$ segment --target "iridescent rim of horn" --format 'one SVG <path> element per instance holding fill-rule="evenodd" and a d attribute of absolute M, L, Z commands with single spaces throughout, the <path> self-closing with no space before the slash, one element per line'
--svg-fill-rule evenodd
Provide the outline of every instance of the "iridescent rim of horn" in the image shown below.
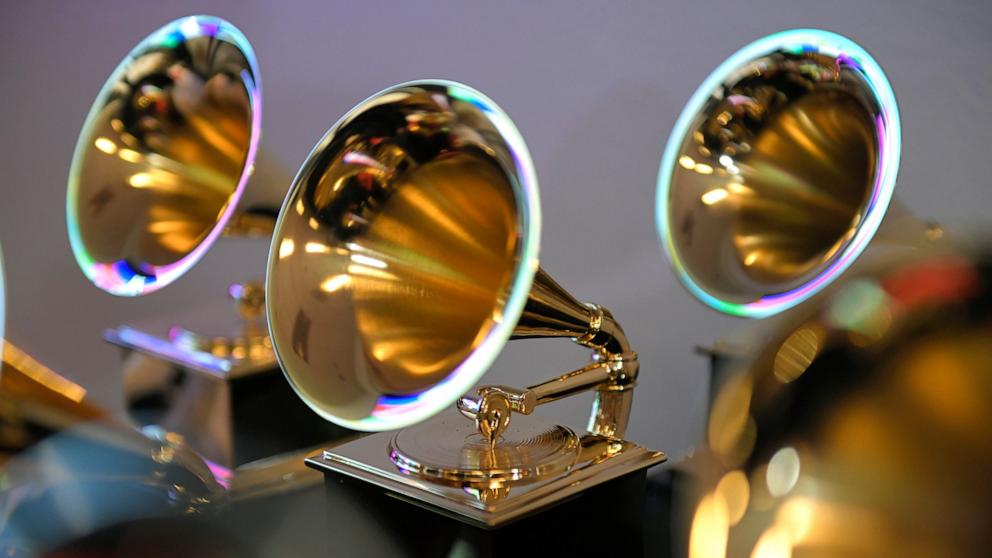
<path fill-rule="evenodd" d="M 440 382 L 421 392 L 399 396 L 384 394 L 379 396 L 372 411 L 360 420 L 331 415 L 308 400 L 294 383 L 290 374 L 286 374 L 288 381 L 309 407 L 325 419 L 347 428 L 363 431 L 380 431 L 398 429 L 422 422 L 455 403 L 458 398 L 471 390 L 493 363 L 510 337 L 524 310 L 539 264 L 538 258 L 541 228 L 541 212 L 537 177 L 529 151 L 520 133 L 511 119 L 495 102 L 474 88 L 449 80 L 428 79 L 406 82 L 384 89 L 358 104 L 334 124 L 308 155 L 307 161 L 320 154 L 333 139 L 340 127 L 380 97 L 398 89 L 423 85 L 446 87 L 449 96 L 469 103 L 482 111 L 504 139 L 512 156 L 518 180 L 511 181 L 521 222 L 520 250 L 506 300 L 495 323 L 479 346 L 456 368 Z M 280 237 L 274 234 L 267 268 L 271 272 L 274 260 L 278 257 Z M 285 199 L 291 200 L 299 186 L 299 173 Z M 284 204 L 275 228 L 279 232 L 288 207 Z M 275 353 L 281 367 L 285 372 L 287 368 L 277 347 Z M 273 340 L 277 337 L 270 319 L 269 330 Z M 266 296 L 267 306 L 273 298 Z"/>
<path fill-rule="evenodd" d="M 221 233 L 236 209 L 253 167 L 260 137 L 261 115 L 261 80 L 254 51 L 244 34 L 228 21 L 210 15 L 194 15 L 175 20 L 159 28 L 136 45 L 109 76 L 93 103 L 82 128 L 73 158 L 73 167 L 70 171 L 70 186 L 67 198 L 67 226 L 72 251 L 79 266 L 89 280 L 104 291 L 119 296 L 136 296 L 153 292 L 175 281 L 199 261 Z M 247 89 L 252 114 L 249 148 L 238 184 L 216 224 L 199 244 L 181 259 L 167 265 L 150 266 L 139 273 L 123 260 L 107 263 L 97 262 L 86 249 L 74 211 L 77 202 L 72 182 L 77 179 L 78 169 L 76 163 L 84 153 L 89 132 L 112 91 L 112 87 L 138 55 L 156 48 L 167 48 L 196 37 L 213 37 L 233 44 L 243 53 L 249 65 L 251 75 L 242 75 L 245 84 L 250 85 Z"/>
<path fill-rule="evenodd" d="M 742 48 L 725 61 L 703 81 L 683 109 L 668 139 L 658 174 L 656 206 L 656 223 L 663 248 L 676 274 L 688 290 L 706 304 L 719 311 L 736 316 L 759 318 L 770 316 L 799 304 L 822 290 L 847 269 L 863 251 L 878 229 L 893 194 L 901 153 L 901 125 L 898 108 L 893 90 L 881 67 L 863 48 L 848 38 L 828 31 L 813 29 L 796 29 L 783 31 L 762 38 Z M 853 238 L 820 274 L 800 286 L 785 292 L 764 296 L 748 303 L 734 303 L 715 296 L 694 281 L 678 255 L 668 221 L 668 201 L 671 182 L 681 145 L 695 117 L 715 91 L 719 90 L 730 75 L 748 63 L 775 51 L 804 52 L 813 51 L 844 60 L 863 75 L 879 105 L 879 113 L 877 117 L 879 163 L 867 210 Z"/>

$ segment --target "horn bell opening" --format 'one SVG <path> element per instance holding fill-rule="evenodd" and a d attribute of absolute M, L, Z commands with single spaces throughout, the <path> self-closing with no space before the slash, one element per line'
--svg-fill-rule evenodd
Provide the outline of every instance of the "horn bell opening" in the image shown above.
<path fill-rule="evenodd" d="M 238 203 L 253 166 L 260 133 L 261 101 L 259 74 L 254 53 L 245 36 L 230 23 L 212 16 L 190 16 L 170 22 L 141 41 L 111 74 L 93 104 L 83 126 L 72 161 L 67 192 L 67 224 L 72 251 L 85 276 L 98 287 L 114 295 L 132 296 L 150 293 L 176 280 L 199 260 L 224 229 Z"/>
<path fill-rule="evenodd" d="M 484 95 L 459 83 L 420 80 L 391 87 L 360 103 L 325 135 L 303 165 L 279 214 L 269 258 L 266 300 L 271 335 L 279 362 L 297 393 L 321 416 L 342 426 L 365 431 L 387 430 L 412 425 L 451 405 L 480 379 L 508 340 L 522 312 L 536 271 L 540 218 L 537 184 L 527 148 L 508 116 Z"/>
<path fill-rule="evenodd" d="M 772 35 L 749 45 L 731 57 L 706 79 L 682 112 L 667 145 L 658 175 L 657 221 L 662 244 L 680 280 L 701 300 L 721 312 L 757 318 L 771 315 L 802 302 L 829 284 L 858 257 L 878 228 L 893 193 L 900 154 L 900 122 L 893 92 L 880 67 L 861 47 L 840 35 L 818 30 L 791 30 Z"/>

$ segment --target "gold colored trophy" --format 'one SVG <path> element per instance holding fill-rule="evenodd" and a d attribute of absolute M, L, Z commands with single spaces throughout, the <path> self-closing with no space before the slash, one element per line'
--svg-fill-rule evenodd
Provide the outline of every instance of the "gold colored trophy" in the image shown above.
<path fill-rule="evenodd" d="M 68 181 L 67 210 L 70 244 L 80 268 L 98 288 L 120 297 L 149 294 L 172 283 L 193 267 L 220 236 L 269 236 L 289 182 L 272 164 L 257 166 L 261 111 L 259 73 L 254 53 L 245 36 L 227 21 L 211 16 L 189 16 L 169 23 L 142 40 L 111 74 L 94 102 L 79 137 Z M 230 290 L 237 312 L 227 303 L 204 306 L 173 317 L 109 329 L 107 339 L 125 349 L 125 391 L 128 408 L 139 422 L 158 424 L 182 436 L 207 458 L 228 467 L 341 435 L 299 403 L 279 374 L 268 336 L 261 283 L 233 284 Z M 284 418 L 277 432 L 263 411 L 279 410 Z"/>
<path fill-rule="evenodd" d="M 798 29 L 773 34 L 746 46 L 726 60 L 697 89 L 679 117 L 665 149 L 658 177 L 657 222 L 662 244 L 681 282 L 706 305 L 732 315 L 763 319 L 793 307 L 824 290 L 858 259 L 869 243 L 883 253 L 926 248 L 943 234 L 938 225 L 919 222 L 892 201 L 901 152 L 900 118 L 893 90 L 878 63 L 859 45 L 840 35 L 820 30 Z"/>
<path fill-rule="evenodd" d="M 8 461 L 18 453 L 49 434 L 83 422 L 107 418 L 107 414 L 86 397 L 87 391 L 81 386 L 47 368 L 4 338 L 5 324 L 5 284 L 2 252 L 0 248 L 0 475 Z"/>
<path fill-rule="evenodd" d="M 700 85 L 682 111 L 669 138 L 659 169 L 656 218 L 662 245 L 680 281 L 703 303 L 721 312 L 741 317 L 786 319 L 787 311 L 828 290 L 853 266 L 857 270 L 899 260 L 913 254 L 947 249 L 942 227 L 916 219 L 893 196 L 901 151 L 901 125 L 895 95 L 881 67 L 863 48 L 847 38 L 822 30 L 798 29 L 776 33 L 749 44 L 728 58 Z M 711 361 L 710 402 L 723 384 L 750 357 L 755 346 L 766 342 L 753 327 L 697 350 Z"/>
<path fill-rule="evenodd" d="M 672 526 L 676 545 L 671 554 L 695 558 L 731 556 L 871 556 L 886 557 L 977 556 L 986 552 L 992 539 L 988 526 L 992 511 L 992 445 L 987 434 L 992 426 L 992 353 L 987 346 L 992 329 L 992 269 L 987 254 L 975 259 L 953 254 L 941 254 L 889 267 L 882 273 L 859 274 L 827 298 L 818 300 L 816 312 L 778 331 L 745 372 L 732 379 L 720 393 L 710 415 L 706 441 L 681 468 L 686 473 L 677 486 Z"/>
<path fill-rule="evenodd" d="M 538 267 L 541 216 L 537 181 L 527 148 L 511 120 L 495 103 L 474 89 L 450 81 L 417 81 L 391 87 L 362 102 L 331 128 L 305 161 L 282 208 L 273 237 L 266 284 L 266 301 L 274 349 L 285 373 L 300 397 L 324 418 L 354 430 L 383 432 L 338 446 L 308 460 L 317 469 L 353 477 L 481 526 L 498 526 L 574 496 L 588 488 L 663 462 L 665 456 L 624 439 L 638 371 L 637 356 L 612 314 L 600 305 L 578 302 Z M 566 337 L 592 352 L 592 361 L 582 368 L 524 389 L 489 385 L 466 397 L 510 338 Z M 587 431 L 545 422 L 529 415 L 540 405 L 590 390 L 596 395 Z"/>

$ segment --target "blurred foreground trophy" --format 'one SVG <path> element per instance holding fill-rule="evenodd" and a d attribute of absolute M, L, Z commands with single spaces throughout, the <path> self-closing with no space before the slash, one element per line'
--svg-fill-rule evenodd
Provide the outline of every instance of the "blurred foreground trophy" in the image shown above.
<path fill-rule="evenodd" d="M 50 369 L 8 341 L 0 340 L 0 554 L 13 558 L 43 556 L 256 556 L 260 540 L 268 551 L 284 557 L 283 549 L 311 545 L 304 520 L 288 536 L 277 528 L 288 507 L 319 505 L 320 491 L 310 490 L 321 477 L 303 466 L 303 452 L 256 461 L 233 472 L 204 459 L 186 445 L 182 437 L 151 426 L 139 430 L 119 420 L 93 401 L 86 388 Z M 2 264 L 0 260 L 0 332 L 4 324 Z"/>
<path fill-rule="evenodd" d="M 948 253 L 852 280 L 831 296 L 810 319 L 801 320 L 780 331 L 744 374 L 733 378 L 720 393 L 710 416 L 706 444 L 680 467 L 689 473 L 676 488 L 675 539 L 681 542 L 671 555 L 697 558 L 731 556 L 795 556 L 966 557 L 984 555 L 992 541 L 992 443 L 988 435 L 992 425 L 992 261 L 987 257 L 973 261 Z"/>
<path fill-rule="evenodd" d="M 70 172 L 67 199 L 68 230 L 72 249 L 80 268 L 96 286 L 119 297 L 148 294 L 173 282 L 195 265 L 219 236 L 270 235 L 289 180 L 278 174 L 255 173 L 261 111 L 259 75 L 253 50 L 244 36 L 230 23 L 211 16 L 191 16 L 167 24 L 140 42 L 113 72 L 95 100 L 81 132 Z M 230 290 L 237 312 L 227 303 L 202 307 L 180 316 L 108 330 L 106 339 L 124 348 L 126 405 L 139 424 L 156 424 L 181 435 L 206 458 L 227 467 L 339 437 L 343 431 L 329 426 L 298 401 L 278 371 L 267 330 L 262 287 L 259 283 L 233 284 Z M 266 420 L 273 413 L 280 414 L 281 421 Z"/>
<path fill-rule="evenodd" d="M 208 465 L 193 453 L 167 439 L 156 440 L 118 422 L 91 401 L 85 388 L 54 372 L 2 338 L 4 326 L 4 277 L 0 258 L 0 549 L 5 557 L 39 556 L 95 531 L 140 519 L 175 517 L 192 513 L 215 502 L 224 490 Z"/>
<path fill-rule="evenodd" d="M 85 388 L 52 371 L 10 343 L 4 343 L 0 371 L 0 480 L 0 547 L 6 556 L 39 556 L 100 530 L 121 528 L 136 521 L 157 521 L 197 514 L 224 500 L 226 478 L 217 476 L 206 462 L 175 439 L 150 437 L 113 419 L 108 413 L 91 401 Z"/>
<path fill-rule="evenodd" d="M 680 281 L 699 299 L 716 310 L 737 316 L 763 318 L 782 313 L 826 289 L 856 261 L 864 265 L 862 253 L 870 242 L 872 264 L 937 247 L 944 232 L 936 225 L 919 222 L 892 200 L 901 152 L 900 118 L 893 91 L 879 64 L 862 48 L 848 39 L 826 31 L 802 29 L 776 33 L 746 46 L 721 64 L 698 88 L 679 116 L 662 158 L 658 180 L 657 221 L 662 244 Z M 722 342 L 706 351 L 714 360 L 714 368 L 726 371 L 762 339 Z"/>
<path fill-rule="evenodd" d="M 318 507 L 322 496 L 315 484 L 321 477 L 303 466 L 304 452 L 257 461 L 233 471 L 204 459 L 186 445 L 181 437 L 152 427 L 139 430 L 120 421 L 92 401 L 86 389 L 50 369 L 8 342 L 3 348 L 0 388 L 0 544 L 4 556 L 19 557 L 50 556 L 256 556 L 260 545 L 275 555 L 291 555 L 281 549 L 319 546 L 319 537 L 308 533 L 306 520 L 288 531 L 279 525 L 294 507 Z M 322 522 L 312 519 L 309 531 Z"/>
<path fill-rule="evenodd" d="M 578 302 L 538 267 L 538 247 L 541 217 L 537 182 L 527 148 L 509 117 L 489 99 L 465 85 L 440 81 L 417 81 L 391 87 L 364 101 L 339 121 L 316 146 L 301 169 L 279 216 L 270 253 L 266 299 L 276 355 L 298 395 L 322 416 L 350 429 L 382 432 L 326 450 L 307 462 L 336 479 L 359 479 L 400 498 L 482 528 L 497 527 L 573 498 L 579 501 L 589 488 L 618 479 L 643 479 L 645 470 L 666 457 L 624 439 L 638 370 L 637 357 L 611 313 L 597 304 Z M 565 337 L 592 351 L 592 362 L 582 368 L 528 388 L 485 386 L 472 396 L 461 397 L 477 383 L 510 338 Z M 540 405 L 591 389 L 595 398 L 587 430 L 547 423 L 530 414 Z M 612 513 L 608 506 L 583 515 L 621 541 L 632 525 L 621 525 L 627 512 Z M 639 510 L 618 500 L 617 510 Z"/>

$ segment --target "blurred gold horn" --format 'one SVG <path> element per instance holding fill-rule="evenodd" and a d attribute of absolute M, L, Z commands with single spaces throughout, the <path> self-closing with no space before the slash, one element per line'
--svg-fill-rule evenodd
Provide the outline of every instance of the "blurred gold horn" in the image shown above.
<path fill-rule="evenodd" d="M 689 482 L 672 490 L 681 496 L 672 515 L 689 521 L 689 528 L 673 537 L 672 555 L 704 556 L 970 556 L 984 553 L 992 537 L 986 527 L 992 514 L 992 443 L 987 435 L 992 424 L 992 353 L 987 346 L 992 327 L 992 261 L 986 252 L 967 256 L 947 253 L 887 267 L 882 273 L 860 274 L 817 302 L 810 317 L 790 316 L 789 325 L 776 332 L 748 366 L 722 389 L 710 414 L 705 443 L 694 451 L 675 478 Z"/>
<path fill-rule="evenodd" d="M 524 390 L 501 386 L 482 389 L 479 398 L 466 398 L 458 404 L 465 415 L 478 419 L 480 430 L 492 441 L 506 426 L 510 411 L 529 414 L 535 406 L 590 388 L 597 391 L 590 431 L 620 437 L 626 428 L 638 361 L 613 315 L 598 305 L 580 303 L 537 267 L 540 213 L 537 185 L 527 148 L 509 118 L 490 100 L 469 87 L 452 82 L 422 81 L 396 85 L 368 99 L 345 116 L 316 146 L 299 173 L 279 217 L 270 253 L 266 295 L 273 345 L 284 370 L 300 396 L 322 416 L 343 426 L 372 432 L 412 425 L 451 405 L 480 379 L 510 337 L 567 337 L 595 351 L 595 362 L 573 373 Z M 493 404 L 505 409 L 490 429 L 484 413 Z"/>
<path fill-rule="evenodd" d="M 92 106 L 79 137 L 68 180 L 67 217 L 71 248 L 81 269 L 94 285 L 113 295 L 132 296 L 150 293 L 171 283 L 191 268 L 225 229 L 233 234 L 270 233 L 288 181 L 253 179 L 251 189 L 245 186 L 255 170 L 260 131 L 261 101 L 259 74 L 253 49 L 243 34 L 230 23 L 212 16 L 192 16 L 175 20 L 152 33 L 136 46 L 109 77 Z"/>
<path fill-rule="evenodd" d="M 142 40 L 110 75 L 94 102 L 81 131 L 68 180 L 67 211 L 69 238 L 75 258 L 88 279 L 100 289 L 118 296 L 141 296 L 171 284 L 194 266 L 220 236 L 270 236 L 291 178 L 259 149 L 261 102 L 259 70 L 251 44 L 231 23 L 215 17 L 197 15 L 172 21 Z M 122 348 L 125 405 L 137 422 L 154 424 L 187 437 L 200 453 L 227 467 L 305 446 L 344 434 L 309 411 L 283 381 L 272 350 L 264 309 L 264 284 L 256 281 L 232 284 L 228 290 L 234 309 L 220 296 L 214 301 L 106 330 L 104 338 Z M 261 401 L 282 413 L 282 421 L 258 424 L 251 411 Z"/>
<path fill-rule="evenodd" d="M 825 288 L 856 260 L 875 235 L 885 215 L 887 231 L 879 234 L 917 246 L 942 235 L 938 227 L 889 211 L 901 152 L 900 118 L 893 91 L 881 68 L 864 49 L 847 38 L 825 31 L 802 29 L 773 34 L 746 46 L 718 67 L 700 86 L 682 112 L 669 139 L 658 175 L 657 219 L 661 241 L 679 278 L 692 293 L 715 309 L 739 316 L 766 317 L 795 306 Z"/>

